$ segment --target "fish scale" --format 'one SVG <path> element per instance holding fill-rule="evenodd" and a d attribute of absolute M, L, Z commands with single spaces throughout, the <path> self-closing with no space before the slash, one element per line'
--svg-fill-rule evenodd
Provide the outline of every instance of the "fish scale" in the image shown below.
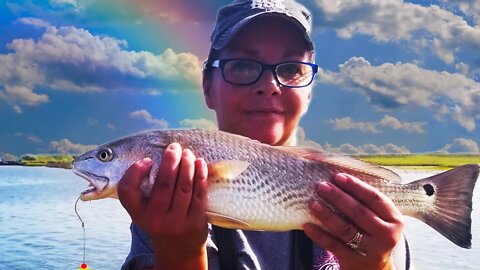
<path fill-rule="evenodd" d="M 400 177 L 390 170 L 345 156 L 326 153 L 316 149 L 300 147 L 272 146 L 241 136 L 215 130 L 186 129 L 188 130 L 156 130 L 131 135 L 102 145 L 77 157 L 72 164 L 73 171 L 91 183 L 95 188 L 82 192 L 81 200 L 92 200 L 110 197 L 118 198 L 116 188 L 125 171 L 135 162 L 146 157 L 152 158 L 152 167 L 149 178 L 144 180 L 141 187 L 144 196 L 148 197 L 155 181 L 164 150 L 170 143 L 177 142 L 184 148 L 191 149 L 195 156 L 204 158 L 208 166 L 207 216 L 212 224 L 228 228 L 255 230 L 281 231 L 301 229 L 305 223 L 312 222 L 321 225 L 321 221 L 314 218 L 310 213 L 307 205 L 313 201 L 323 201 L 315 190 L 320 181 L 331 182 L 335 175 L 342 172 L 350 174 L 373 186 L 390 198 L 402 213 L 421 220 L 461 247 L 467 248 L 471 247 L 471 218 L 473 189 L 479 173 L 479 164 L 467 164 L 439 174 L 407 184 L 402 184 Z"/>

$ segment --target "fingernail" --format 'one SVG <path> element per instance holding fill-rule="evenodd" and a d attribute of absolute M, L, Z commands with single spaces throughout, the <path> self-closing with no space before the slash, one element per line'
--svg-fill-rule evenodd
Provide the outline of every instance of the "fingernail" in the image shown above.
<path fill-rule="evenodd" d="M 178 143 L 171 143 L 168 147 L 169 150 L 174 150 L 178 147 Z"/>
<path fill-rule="evenodd" d="M 304 224 L 303 228 L 306 233 L 313 233 L 314 229 L 313 225 L 309 223 L 305 223 L 307 224 Z"/>
<path fill-rule="evenodd" d="M 193 152 L 189 149 L 184 149 L 182 154 L 183 156 L 184 157 L 193 156 Z"/>
<path fill-rule="evenodd" d="M 315 201 L 314 203 L 313 201 L 312 208 L 313 210 L 320 213 L 324 210 L 324 208 L 319 202 Z"/>
<path fill-rule="evenodd" d="M 147 166 L 151 164 L 152 163 L 152 159 L 148 157 L 147 157 L 143 159 L 138 162 L 141 163 L 143 165 Z"/>
<path fill-rule="evenodd" d="M 202 167 L 202 169 L 206 169 L 207 167 L 205 160 L 202 158 L 198 158 L 198 161 L 199 159 Z"/>
<path fill-rule="evenodd" d="M 347 183 L 348 180 L 347 175 L 340 173 L 341 174 L 337 174 L 335 178 L 335 181 L 341 184 L 343 184 Z"/>
<path fill-rule="evenodd" d="M 330 185 L 326 182 L 320 182 L 318 185 L 318 190 L 321 192 L 327 192 L 331 190 L 331 189 Z"/>

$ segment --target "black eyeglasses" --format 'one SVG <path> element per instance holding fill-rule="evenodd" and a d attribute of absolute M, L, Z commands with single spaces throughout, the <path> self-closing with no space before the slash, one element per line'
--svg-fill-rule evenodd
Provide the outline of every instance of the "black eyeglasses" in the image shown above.
<path fill-rule="evenodd" d="M 311 84 L 318 71 L 318 65 L 312 63 L 291 61 L 274 64 L 266 64 L 255 60 L 247 59 L 223 59 L 210 61 L 205 63 L 205 68 L 221 68 L 223 79 L 227 82 L 236 85 L 251 85 L 257 82 L 261 77 L 265 70 L 270 70 L 272 71 L 277 82 L 284 87 L 295 88 L 305 87 Z"/>

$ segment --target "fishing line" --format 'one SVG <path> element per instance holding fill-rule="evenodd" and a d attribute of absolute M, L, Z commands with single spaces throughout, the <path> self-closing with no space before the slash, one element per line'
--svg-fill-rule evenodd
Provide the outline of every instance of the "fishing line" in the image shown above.
<path fill-rule="evenodd" d="M 83 260 L 80 268 L 78 269 L 86 269 L 88 270 L 88 267 L 85 262 L 86 256 L 86 234 L 84 222 L 82 218 L 80 216 L 77 210 L 77 205 L 81 197 L 81 194 L 76 201 L 74 209 L 76 214 L 78 218 L 81 222 L 82 227 L 83 231 Z"/>

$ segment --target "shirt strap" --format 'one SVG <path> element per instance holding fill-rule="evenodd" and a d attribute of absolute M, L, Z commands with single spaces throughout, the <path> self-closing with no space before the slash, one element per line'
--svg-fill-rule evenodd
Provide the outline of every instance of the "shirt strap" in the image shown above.
<path fill-rule="evenodd" d="M 220 269 L 230 269 L 234 270 L 239 269 L 239 261 L 237 249 L 234 241 L 234 237 L 235 231 L 233 230 L 220 227 L 212 225 L 212 230 L 215 235 L 216 243 L 218 251 L 220 265 Z"/>
<path fill-rule="evenodd" d="M 291 232 L 293 235 L 293 245 L 291 253 L 292 254 L 294 269 L 304 270 L 308 270 L 312 269 L 313 263 L 313 244 L 311 240 L 305 235 L 303 231 L 299 230 L 296 230 Z"/>

